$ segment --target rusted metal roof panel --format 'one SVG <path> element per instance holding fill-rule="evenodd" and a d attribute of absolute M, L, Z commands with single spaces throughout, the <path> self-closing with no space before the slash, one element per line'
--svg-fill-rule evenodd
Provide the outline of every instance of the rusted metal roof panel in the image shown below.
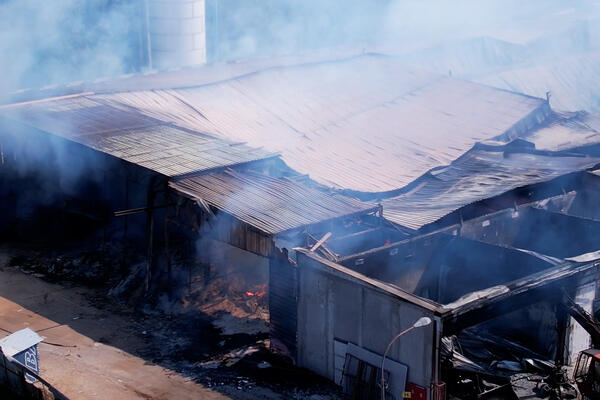
<path fill-rule="evenodd" d="M 397 59 L 366 55 L 341 61 L 273 69 L 189 89 L 165 90 L 98 95 L 98 99 L 115 107 L 131 107 L 149 116 L 224 138 L 279 153 L 290 167 L 320 183 L 335 188 L 366 192 L 384 192 L 401 188 L 433 168 L 448 164 L 467 151 L 478 141 L 506 136 L 508 130 L 513 136 L 523 134 L 532 123 L 538 123 L 545 119 L 547 106 L 543 100 L 425 72 L 407 71 Z M 521 129 L 514 128 L 533 115 L 533 120 Z"/>
<path fill-rule="evenodd" d="M 229 214 L 267 234 L 275 234 L 329 220 L 360 213 L 365 213 L 378 210 L 376 205 L 362 202 L 345 196 L 327 193 L 308 187 L 288 178 L 276 178 L 252 172 L 238 172 L 229 169 L 218 173 L 210 173 L 174 181 L 169 184 L 172 188 L 190 197 L 204 201 L 210 205 Z"/>
<path fill-rule="evenodd" d="M 384 214 L 387 219 L 406 227 L 417 230 L 428 224 L 432 223 L 466 205 L 502 194 L 516 188 L 547 181 L 566 174 L 591 168 L 600 163 L 600 158 L 560 154 L 547 152 L 529 151 L 518 152 L 513 150 L 505 152 L 505 146 L 500 146 L 496 149 L 481 146 L 475 148 L 459 159 L 446 167 L 431 171 L 414 184 L 414 188 L 401 195 L 382 201 Z"/>

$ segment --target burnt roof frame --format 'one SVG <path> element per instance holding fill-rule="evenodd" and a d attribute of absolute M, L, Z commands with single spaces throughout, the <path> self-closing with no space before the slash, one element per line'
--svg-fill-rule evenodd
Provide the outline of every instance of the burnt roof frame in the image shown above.
<path fill-rule="evenodd" d="M 509 290 L 487 295 L 449 307 L 429 299 L 423 298 L 396 286 L 365 275 L 341 264 L 342 262 L 389 250 L 408 243 L 442 234 L 459 235 L 462 224 L 456 224 L 438 230 L 358 253 L 343 257 L 336 263 L 328 260 L 306 249 L 298 248 L 294 250 L 302 253 L 328 267 L 329 272 L 347 277 L 376 288 L 398 298 L 433 312 L 442 318 L 444 334 L 451 334 L 473 325 L 525 306 L 537 301 L 544 301 L 552 298 L 553 291 L 559 294 L 558 285 L 572 285 L 600 278 L 600 260 L 580 263 L 562 260 L 547 269 L 501 284 Z M 505 209 L 469 220 L 469 224 L 479 222 L 493 218 L 497 219 L 519 210 L 532 208 L 533 202 L 520 205 L 512 209 Z M 546 260 L 552 257 L 531 252 L 535 256 Z M 593 176 L 592 180 L 595 184 L 595 189 L 600 180 Z M 589 173 L 582 173 L 583 179 L 590 179 Z M 511 304 L 506 310 L 499 310 L 505 304 Z M 548 214 L 567 214 L 538 210 Z M 510 248 L 514 247 L 491 244 L 493 246 Z M 574 218 L 585 220 L 585 218 L 569 215 Z M 560 297 L 552 300 L 561 302 Z"/>
<path fill-rule="evenodd" d="M 547 300 L 547 296 L 539 297 L 553 291 L 560 294 L 556 285 L 588 282 L 600 276 L 600 260 L 584 263 L 564 262 L 550 268 L 504 284 L 509 291 L 493 294 L 468 301 L 458 306 L 451 308 L 431 300 L 420 297 L 398 287 L 366 276 L 349 268 L 326 259 L 304 248 L 293 249 L 316 261 L 323 266 L 326 272 L 345 279 L 367 285 L 377 290 L 422 308 L 433 313 L 441 318 L 444 335 L 451 334 L 484 321 L 532 304 L 530 300 L 537 297 L 541 301 Z M 495 313 L 491 311 L 507 304 L 512 304 L 510 308 Z"/>

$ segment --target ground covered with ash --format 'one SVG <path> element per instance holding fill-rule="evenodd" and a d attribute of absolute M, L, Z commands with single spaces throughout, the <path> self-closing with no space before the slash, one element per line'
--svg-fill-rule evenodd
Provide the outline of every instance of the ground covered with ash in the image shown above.
<path fill-rule="evenodd" d="M 97 332 L 96 341 L 124 350 L 145 360 L 176 372 L 232 398 L 247 399 L 267 398 L 332 399 L 342 398 L 341 392 L 330 382 L 306 370 L 295 367 L 289 358 L 269 350 L 267 295 L 265 286 L 256 286 L 244 291 L 229 288 L 225 278 L 205 276 L 184 282 L 184 289 L 167 292 L 145 292 L 144 261 L 124 265 L 123 249 L 118 246 L 82 251 L 15 244 L 2 246 L 10 254 L 7 268 L 20 271 L 42 280 L 60 284 L 67 290 L 76 290 L 84 295 L 91 308 L 89 314 L 75 317 L 81 325 L 87 319 L 96 319 L 101 315 L 108 323 L 105 332 Z"/>

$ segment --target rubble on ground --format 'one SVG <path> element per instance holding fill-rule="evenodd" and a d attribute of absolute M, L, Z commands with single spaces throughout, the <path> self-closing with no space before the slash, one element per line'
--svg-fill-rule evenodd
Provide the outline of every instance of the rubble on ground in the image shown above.
<path fill-rule="evenodd" d="M 569 381 L 566 369 L 520 345 L 488 333 L 479 332 L 475 329 L 463 332 L 461 339 L 455 336 L 442 338 L 442 363 L 449 387 L 449 391 L 453 398 L 461 399 L 577 399 L 577 390 Z"/>

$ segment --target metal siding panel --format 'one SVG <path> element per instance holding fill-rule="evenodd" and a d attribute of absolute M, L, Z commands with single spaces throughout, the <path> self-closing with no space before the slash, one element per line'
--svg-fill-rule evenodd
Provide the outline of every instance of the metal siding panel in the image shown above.
<path fill-rule="evenodd" d="M 296 358 L 297 354 L 297 341 L 296 337 L 297 331 L 297 270 L 279 255 L 270 258 L 269 281 L 269 299 L 270 321 L 270 330 L 271 336 L 281 341 L 288 349 L 292 358 Z"/>

